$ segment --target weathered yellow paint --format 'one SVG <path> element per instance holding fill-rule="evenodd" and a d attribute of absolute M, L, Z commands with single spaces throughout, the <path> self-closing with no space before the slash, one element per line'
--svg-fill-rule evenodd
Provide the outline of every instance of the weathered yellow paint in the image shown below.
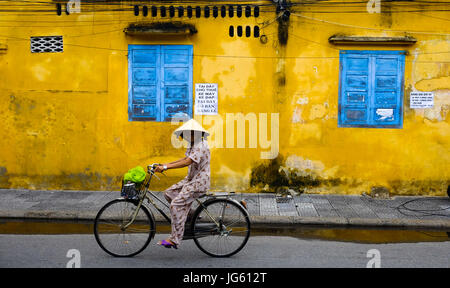
<path fill-rule="evenodd" d="M 0 41 L 0 122 L 0 188 L 118 190 L 120 176 L 131 167 L 174 160 L 185 155 L 183 150 L 171 146 L 171 132 L 178 127 L 167 122 L 128 122 L 128 74 L 127 51 L 128 44 L 189 44 L 194 46 L 194 83 L 219 83 L 219 116 L 199 116 L 205 127 L 212 129 L 212 189 L 217 190 L 260 191 L 265 184 L 251 185 L 252 173 L 260 164 L 270 164 L 271 160 L 261 160 L 261 153 L 270 149 L 262 148 L 258 139 L 257 148 L 249 148 L 249 139 L 245 142 L 247 148 L 226 148 L 226 113 L 267 114 L 270 128 L 270 113 L 279 113 L 279 164 L 270 177 L 276 179 L 285 175 L 295 178 L 303 177 L 301 190 L 310 193 L 334 193 L 351 194 L 370 193 L 371 187 L 384 186 L 394 194 L 443 195 L 450 183 L 450 46 L 448 22 L 450 12 L 433 12 L 433 8 L 423 7 L 426 12 L 408 13 L 394 13 L 407 7 L 411 2 L 382 2 L 382 14 L 365 13 L 365 3 L 353 4 L 351 9 L 339 4 L 332 8 L 319 4 L 293 6 L 288 24 L 281 24 L 272 1 L 259 1 L 263 6 L 260 18 L 233 17 L 213 18 L 183 18 L 184 22 L 196 25 L 198 33 L 192 36 L 133 37 L 124 35 L 123 30 L 131 22 L 171 21 L 134 15 L 127 1 L 113 8 L 126 8 L 131 11 L 99 12 L 109 6 L 81 2 L 81 14 L 56 16 L 55 2 L 49 1 L 38 8 L 55 12 L 27 13 L 26 9 L 37 9 L 34 5 L 29 7 L 10 4 L 10 9 L 18 12 L 1 12 Z M 339 64 L 339 50 L 408 50 L 405 64 L 404 123 L 402 129 L 337 128 Z M 417 38 L 417 43 L 411 46 L 332 45 L 326 40 L 333 35 L 372 36 L 402 36 L 406 34 Z M 30 36 L 64 35 L 64 53 L 30 53 Z M 228 37 L 229 25 L 259 26 L 268 39 L 266 44 L 254 38 Z M 409 109 L 409 95 L 410 91 L 434 91 L 435 107 L 428 109 Z M 185 176 L 186 169 L 170 171 L 154 189 L 162 189 Z M 286 46 L 279 42 L 279 31 L 287 32 L 288 38 Z M 358 10 L 363 13 L 312 13 L 331 10 L 338 11 Z"/>

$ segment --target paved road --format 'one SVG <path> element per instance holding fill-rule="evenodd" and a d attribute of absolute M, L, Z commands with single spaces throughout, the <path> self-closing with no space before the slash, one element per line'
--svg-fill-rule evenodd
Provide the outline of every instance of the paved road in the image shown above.
<path fill-rule="evenodd" d="M 113 258 L 102 251 L 97 245 L 92 235 L 0 235 L 0 267 L 64 267 L 73 257 L 66 257 L 70 249 L 79 249 L 81 267 L 133 267 L 222 268 L 255 268 L 340 267 L 366 267 L 367 263 L 376 256 L 367 257 L 368 250 L 377 249 L 380 253 L 380 267 L 450 267 L 450 242 L 433 242 L 394 244 L 362 244 L 343 242 L 297 239 L 293 237 L 263 236 L 252 237 L 244 250 L 230 258 L 222 259 L 212 258 L 202 253 L 195 245 L 193 241 L 185 241 L 178 250 L 171 250 L 156 246 L 155 242 L 167 236 L 163 234 L 158 234 L 146 250 L 135 258 Z"/>

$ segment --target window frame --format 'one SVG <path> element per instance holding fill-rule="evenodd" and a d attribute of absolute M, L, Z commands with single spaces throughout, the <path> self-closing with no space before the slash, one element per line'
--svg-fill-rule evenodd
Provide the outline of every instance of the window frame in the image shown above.
<path fill-rule="evenodd" d="M 192 119 L 193 111 L 193 45 L 169 45 L 155 44 L 157 45 L 149 44 L 128 44 L 128 53 L 127 57 L 128 61 L 128 121 L 135 121 L 158 122 L 169 122 L 172 120 L 166 119 L 166 114 L 164 110 L 165 99 L 163 99 L 165 94 L 164 89 L 165 89 L 164 82 L 164 68 L 177 67 L 173 64 L 169 64 L 165 65 L 164 61 L 165 51 L 180 49 L 188 49 L 188 82 L 187 80 L 188 88 L 188 102 L 186 103 L 188 106 L 188 116 Z M 156 119 L 154 120 L 149 117 L 136 116 L 133 112 L 133 51 L 138 50 L 151 50 L 155 49 L 158 56 L 155 64 L 156 74 L 156 101 L 155 105 L 156 109 Z"/>
<path fill-rule="evenodd" d="M 403 127 L 404 94 L 405 60 L 406 51 L 398 50 L 340 50 L 339 77 L 338 111 L 338 128 L 387 128 L 402 129 Z M 367 94 L 367 106 L 366 110 L 368 114 L 364 124 L 358 123 L 359 124 L 347 123 L 346 124 L 343 115 L 344 109 L 343 90 L 345 73 L 343 67 L 348 55 L 353 55 L 356 57 L 367 57 L 368 61 L 368 72 L 367 79 L 368 83 Z M 381 104 L 375 104 L 375 84 L 377 75 L 375 70 L 377 57 L 382 57 L 384 56 L 389 57 L 394 56 L 398 59 L 397 76 L 396 78 L 397 82 L 396 88 L 397 94 L 395 110 L 397 108 L 398 123 L 392 124 L 386 124 L 378 123 L 373 119 L 369 113 L 373 113 L 372 109 L 384 109 L 375 107 L 384 106 Z"/>

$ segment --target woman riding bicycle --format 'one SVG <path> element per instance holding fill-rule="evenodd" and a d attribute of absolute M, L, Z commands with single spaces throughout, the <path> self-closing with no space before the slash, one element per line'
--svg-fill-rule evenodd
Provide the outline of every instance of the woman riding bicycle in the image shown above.
<path fill-rule="evenodd" d="M 182 168 L 188 166 L 188 174 L 184 179 L 165 190 L 164 195 L 167 200 L 170 204 L 171 222 L 171 236 L 164 240 L 158 242 L 158 244 L 167 248 L 174 248 L 176 249 L 183 237 L 185 224 L 192 204 L 197 198 L 205 194 L 210 189 L 210 153 L 206 138 L 209 134 L 200 124 L 192 119 L 174 131 L 174 133 L 177 137 L 181 137 L 188 142 L 188 146 L 185 157 L 173 162 L 160 165 L 156 167 L 155 172 L 161 172 L 170 169 Z"/>

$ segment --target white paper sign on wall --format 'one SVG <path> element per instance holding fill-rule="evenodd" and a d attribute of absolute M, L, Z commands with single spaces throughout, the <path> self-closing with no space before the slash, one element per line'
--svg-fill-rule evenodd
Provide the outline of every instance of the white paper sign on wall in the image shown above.
<path fill-rule="evenodd" d="M 218 115 L 218 83 L 195 83 L 195 115 Z"/>
<path fill-rule="evenodd" d="M 410 95 L 410 107 L 411 109 L 432 108 L 434 105 L 434 93 L 432 92 L 411 92 Z"/>

